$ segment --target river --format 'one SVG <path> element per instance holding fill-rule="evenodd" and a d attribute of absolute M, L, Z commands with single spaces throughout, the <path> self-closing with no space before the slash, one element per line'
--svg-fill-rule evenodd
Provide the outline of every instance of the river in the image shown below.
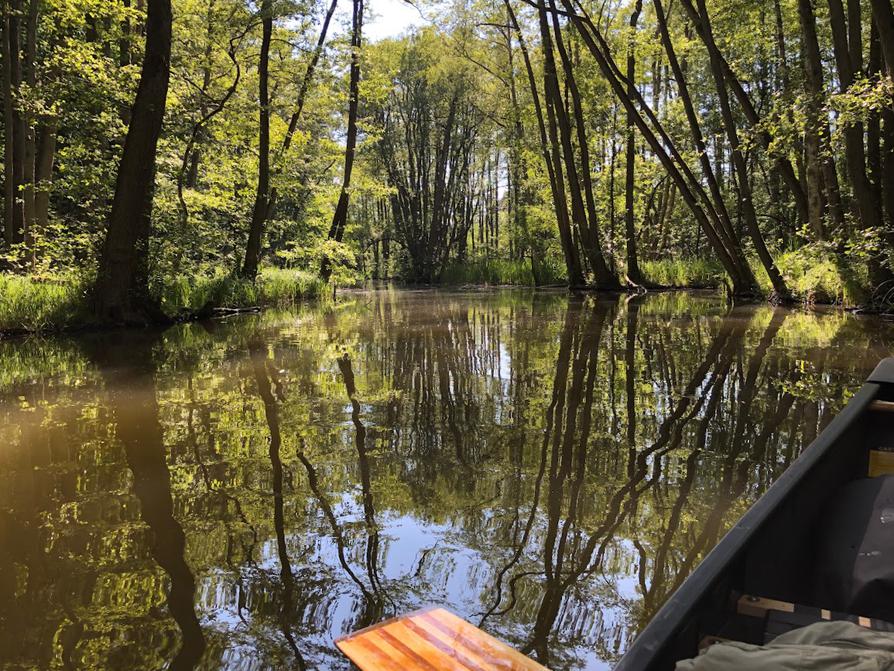
<path fill-rule="evenodd" d="M 730 308 L 714 295 L 674 293 L 604 299 L 572 298 L 565 293 L 506 290 L 461 292 L 383 290 L 343 294 L 336 303 L 178 326 L 162 332 L 133 331 L 0 341 L 0 669 L 349 669 L 332 644 L 335 636 L 429 604 L 442 605 L 558 671 L 608 669 L 677 585 L 840 409 L 881 357 L 894 352 L 894 325 L 871 318 L 754 306 Z"/>

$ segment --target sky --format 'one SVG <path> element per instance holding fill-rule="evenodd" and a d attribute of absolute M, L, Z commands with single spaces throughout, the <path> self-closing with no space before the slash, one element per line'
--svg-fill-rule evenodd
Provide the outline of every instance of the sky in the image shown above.
<path fill-rule="evenodd" d="M 414 26 L 419 26 L 425 23 L 416 7 L 403 0 L 367 0 L 366 4 L 372 16 L 363 26 L 363 33 L 364 41 L 375 42 L 386 38 L 399 36 Z M 343 2 L 339 4 L 346 18 L 350 20 L 350 2 Z"/>

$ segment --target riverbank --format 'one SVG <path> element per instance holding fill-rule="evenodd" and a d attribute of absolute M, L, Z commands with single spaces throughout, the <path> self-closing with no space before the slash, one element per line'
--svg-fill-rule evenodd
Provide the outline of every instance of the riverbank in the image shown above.
<path fill-rule="evenodd" d="M 297 270 L 264 268 L 254 282 L 230 275 L 200 276 L 182 276 L 151 287 L 164 312 L 174 323 L 210 316 L 220 312 L 240 311 L 275 306 L 284 306 L 307 300 L 318 300 L 327 296 L 326 285 L 313 273 Z M 0 335 L 6 336 L 33 333 L 58 333 L 89 328 L 92 318 L 89 308 L 90 277 L 71 274 L 50 276 L 0 275 Z"/>
<path fill-rule="evenodd" d="M 865 269 L 857 264 L 857 271 L 850 264 L 838 265 L 829 250 L 816 246 L 809 247 L 778 254 L 778 266 L 796 302 L 806 306 L 829 305 L 847 309 L 864 309 L 874 302 L 875 312 L 887 306 L 877 304 L 886 302 L 863 288 L 870 284 Z M 442 284 L 449 287 L 482 285 L 491 286 L 545 286 L 564 285 L 568 282 L 562 267 L 538 264 L 536 280 L 530 260 L 515 260 L 478 258 L 448 266 L 442 278 Z M 711 289 L 720 291 L 727 290 L 728 284 L 723 267 L 716 259 L 696 257 L 669 257 L 660 259 L 645 259 L 640 262 L 641 271 L 647 285 L 669 290 Z M 772 284 L 761 264 L 755 259 L 749 260 L 762 293 L 766 296 L 772 295 Z"/>
<path fill-rule="evenodd" d="M 209 276 L 182 276 L 163 282 L 156 282 L 152 288 L 165 314 L 175 323 L 233 312 L 285 306 L 303 301 L 329 298 L 330 290 L 314 273 L 291 269 L 263 268 L 255 282 L 224 274 Z M 25 276 L 0 274 L 0 336 L 34 333 L 54 333 L 79 330 L 91 327 L 88 294 L 92 280 L 86 275 Z M 805 306 L 833 306 L 844 309 L 883 312 L 885 306 L 871 305 L 871 297 L 860 291 L 860 277 L 844 278 L 845 272 L 828 260 L 806 256 L 800 251 L 780 255 L 779 265 L 797 301 Z M 452 288 L 511 286 L 562 287 L 565 279 L 557 268 L 538 268 L 536 283 L 529 261 L 497 259 L 475 259 L 461 266 L 451 266 L 445 274 L 441 286 Z M 647 281 L 666 290 L 724 290 L 726 286 L 723 270 L 715 260 L 696 258 L 643 260 L 641 267 Z M 762 272 L 756 278 L 767 296 L 771 293 L 769 278 Z"/>

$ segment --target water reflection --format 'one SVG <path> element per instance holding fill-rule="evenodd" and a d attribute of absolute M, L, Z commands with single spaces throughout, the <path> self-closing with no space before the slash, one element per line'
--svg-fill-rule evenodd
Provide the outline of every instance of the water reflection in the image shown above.
<path fill-rule="evenodd" d="M 0 342 L 0 668 L 348 669 L 331 644 L 339 634 L 430 603 L 444 605 L 557 670 L 606 668 L 725 531 L 803 449 L 894 342 L 891 326 L 875 321 L 753 307 L 730 310 L 713 298 L 673 294 L 600 301 L 524 291 L 466 294 L 385 291 L 351 296 L 335 307 L 182 326 L 159 334 L 121 334 L 85 339 Z"/>
<path fill-rule="evenodd" d="M 183 529 L 174 515 L 170 473 L 167 465 L 164 430 L 160 422 L 154 382 L 155 372 L 153 350 L 156 338 L 143 332 L 114 334 L 110 337 L 86 340 L 91 359 L 101 371 L 106 391 L 105 406 L 108 411 L 108 424 L 123 447 L 127 464 L 132 474 L 132 490 L 139 504 L 140 515 L 150 531 L 149 554 L 168 576 L 167 601 L 168 611 L 180 630 L 181 643 L 170 664 L 171 671 L 187 671 L 194 669 L 205 648 L 205 639 L 194 608 L 195 579 L 184 558 L 185 538 Z"/>

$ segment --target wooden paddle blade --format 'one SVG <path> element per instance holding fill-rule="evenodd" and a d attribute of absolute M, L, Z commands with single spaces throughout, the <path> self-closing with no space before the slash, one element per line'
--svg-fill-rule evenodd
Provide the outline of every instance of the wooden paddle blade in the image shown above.
<path fill-rule="evenodd" d="M 550 670 L 442 608 L 434 608 L 415 612 L 368 627 L 336 640 L 337 647 L 362 671 L 542 671 Z"/>

